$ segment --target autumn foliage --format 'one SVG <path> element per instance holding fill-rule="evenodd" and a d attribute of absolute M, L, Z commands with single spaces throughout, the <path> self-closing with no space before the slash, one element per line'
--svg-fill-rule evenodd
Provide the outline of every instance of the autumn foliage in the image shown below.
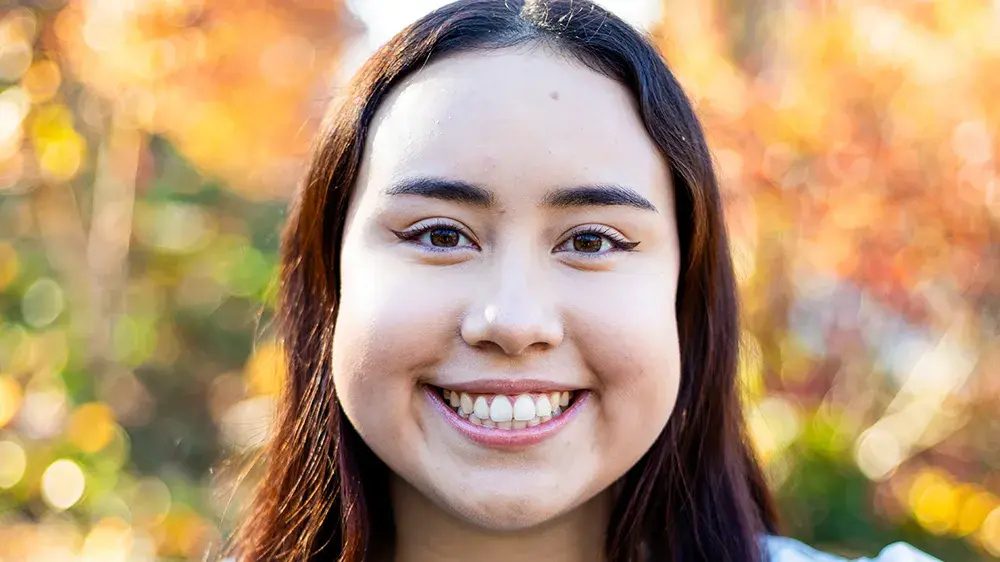
<path fill-rule="evenodd" d="M 222 544 L 255 473 L 242 480 L 235 460 L 259 447 L 284 371 L 271 328 L 278 231 L 315 127 L 342 80 L 337 65 L 363 30 L 342 2 L 323 0 L 150 0 L 30 2 L 0 12 L 0 559 L 149 560 L 198 559 Z M 1000 138 L 1000 6 L 985 0 L 898 2 L 665 1 L 651 33 L 703 118 L 723 185 L 744 305 L 744 358 L 741 368 L 753 439 L 784 510 L 789 533 L 829 550 L 858 557 L 904 539 L 945 560 L 1000 559 L 1000 345 Z"/>

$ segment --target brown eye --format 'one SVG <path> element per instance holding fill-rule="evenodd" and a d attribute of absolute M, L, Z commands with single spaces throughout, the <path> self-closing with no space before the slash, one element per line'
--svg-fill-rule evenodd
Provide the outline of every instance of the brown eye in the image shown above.
<path fill-rule="evenodd" d="M 460 235 L 456 230 L 448 228 L 436 228 L 429 233 L 429 238 L 431 245 L 439 247 L 453 247 L 457 246 L 460 240 Z"/>
<path fill-rule="evenodd" d="M 573 247 L 575 251 L 587 253 L 595 253 L 600 252 L 603 244 L 603 239 L 600 235 L 588 233 L 582 233 L 573 237 Z"/>
<path fill-rule="evenodd" d="M 449 223 L 435 221 L 430 224 L 417 224 L 404 231 L 392 231 L 400 240 L 421 248 L 425 251 L 452 252 L 466 249 L 479 250 L 477 245 L 461 226 L 453 226 Z"/>

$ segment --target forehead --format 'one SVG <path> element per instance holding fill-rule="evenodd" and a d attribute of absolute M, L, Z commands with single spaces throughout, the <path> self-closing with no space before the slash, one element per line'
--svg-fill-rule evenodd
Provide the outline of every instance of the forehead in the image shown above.
<path fill-rule="evenodd" d="M 530 191 L 597 183 L 616 183 L 631 187 L 662 209 L 670 199 L 667 162 L 645 131 L 630 93 L 617 82 L 545 48 L 520 48 L 463 54 L 439 60 L 414 74 L 396 88 L 378 111 L 368 140 L 361 184 L 384 185 L 411 176 L 435 176 L 463 180 L 495 189 L 499 198 L 530 195 Z"/>

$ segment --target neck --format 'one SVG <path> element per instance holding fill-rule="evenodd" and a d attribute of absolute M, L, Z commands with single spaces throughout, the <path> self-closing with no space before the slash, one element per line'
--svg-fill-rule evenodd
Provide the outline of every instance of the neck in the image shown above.
<path fill-rule="evenodd" d="M 604 562 L 605 535 L 611 511 L 610 492 L 606 491 L 570 512 L 536 527 L 514 531 L 493 531 L 474 526 L 443 510 L 394 474 L 391 478 L 391 495 L 396 529 L 395 562 L 435 562 L 475 560 L 479 562 L 508 562 L 513 559 L 529 558 L 557 562 Z"/>

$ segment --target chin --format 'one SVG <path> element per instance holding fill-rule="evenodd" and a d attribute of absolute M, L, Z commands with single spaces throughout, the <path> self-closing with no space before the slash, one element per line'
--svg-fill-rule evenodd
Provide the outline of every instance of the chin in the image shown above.
<path fill-rule="evenodd" d="M 538 498 L 526 497 L 521 493 L 506 495 L 498 494 L 481 496 L 481 501 L 470 502 L 468 499 L 454 500 L 448 503 L 448 509 L 460 518 L 475 526 L 493 531 L 504 532 L 525 530 L 545 524 L 555 519 L 573 507 L 569 502 L 561 508 L 548 502 L 540 502 Z"/>

